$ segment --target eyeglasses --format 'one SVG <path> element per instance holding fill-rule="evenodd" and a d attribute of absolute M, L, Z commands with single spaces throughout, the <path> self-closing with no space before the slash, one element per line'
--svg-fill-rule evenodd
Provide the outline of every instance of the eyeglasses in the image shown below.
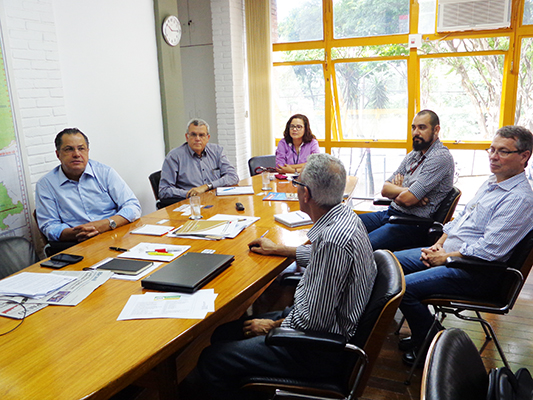
<path fill-rule="evenodd" d="M 304 126 L 300 125 L 292 125 L 291 123 L 290 128 L 292 130 L 300 130 L 304 128 Z"/>
<path fill-rule="evenodd" d="M 67 154 L 71 154 L 77 151 L 82 153 L 88 151 L 88 147 L 84 146 L 79 146 L 76 148 L 71 146 L 67 146 L 60 150 L 63 152 Z"/>
<path fill-rule="evenodd" d="M 308 189 L 309 195 L 310 196 L 311 196 L 311 192 L 309 187 L 305 184 L 294 179 L 293 178 L 292 183 L 293 187 L 298 187 L 298 185 L 299 185 Z"/>
<path fill-rule="evenodd" d="M 524 152 L 519 150 L 514 151 L 504 150 L 498 149 L 498 150 L 491 147 L 489 148 L 485 149 L 489 156 L 496 154 L 500 157 L 502 158 L 506 158 L 511 154 L 515 153 L 519 153 Z"/>
<path fill-rule="evenodd" d="M 207 136 L 207 135 L 203 133 L 199 134 L 193 133 L 188 133 L 189 136 L 195 138 L 205 139 Z"/>

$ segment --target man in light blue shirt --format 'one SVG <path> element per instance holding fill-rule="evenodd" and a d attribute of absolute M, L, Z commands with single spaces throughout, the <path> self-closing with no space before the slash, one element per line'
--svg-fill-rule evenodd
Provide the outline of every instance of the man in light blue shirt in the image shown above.
<path fill-rule="evenodd" d="M 214 188 L 225 186 L 237 185 L 239 178 L 235 169 L 229 162 L 221 146 L 208 143 L 210 138 L 208 125 L 203 119 L 193 119 L 187 124 L 186 143 L 170 151 L 166 157 L 162 167 L 159 189 L 159 195 L 162 206 L 166 206 L 194 195 L 198 195 Z"/>
<path fill-rule="evenodd" d="M 483 184 L 474 197 L 454 220 L 445 225 L 442 237 L 431 248 L 421 248 L 402 251 L 395 253 L 406 275 L 406 290 L 400 308 L 409 324 L 411 331 L 411 340 L 402 342 L 403 351 L 411 348 L 402 356 L 405 363 L 412 364 L 416 356 L 416 352 L 434 321 L 428 307 L 421 302 L 435 293 L 446 295 L 481 295 L 490 294 L 500 283 L 501 272 L 477 271 L 444 267 L 447 257 L 475 257 L 489 261 L 506 261 L 517 244 L 533 227 L 533 192 L 525 174 L 525 168 L 532 153 L 533 136 L 529 130 L 516 126 L 505 126 L 498 130 L 488 151 L 491 171 L 493 175 Z"/>
<path fill-rule="evenodd" d="M 68 128 L 58 133 L 55 139 L 56 154 L 61 164 L 40 179 L 36 186 L 36 213 L 39 229 L 51 242 L 80 242 L 138 219 L 141 214 L 141 206 L 133 192 L 115 170 L 89 158 L 89 140 L 78 128 Z"/>

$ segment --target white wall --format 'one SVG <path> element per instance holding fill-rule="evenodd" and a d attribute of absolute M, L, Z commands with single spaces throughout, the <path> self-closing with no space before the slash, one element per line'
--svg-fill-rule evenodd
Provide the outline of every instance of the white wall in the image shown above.
<path fill-rule="evenodd" d="M 112 166 L 126 181 L 140 200 L 145 214 L 155 210 L 155 202 L 148 179 L 149 174 L 161 168 L 164 157 L 164 147 L 154 22 L 153 0 L 0 0 L 0 10 L 2 17 L 2 33 L 5 39 L 14 83 L 13 94 L 19 117 L 18 128 L 26 147 L 30 196 L 34 196 L 33 190 L 38 179 L 58 163 L 54 153 L 53 140 L 58 131 L 68 126 L 76 126 L 86 133 L 91 143 L 90 157 Z"/>
<path fill-rule="evenodd" d="M 53 0 L 56 27 L 68 125 L 80 128 L 90 139 L 90 156 L 116 169 L 132 189 L 141 202 L 144 215 L 155 210 L 155 202 L 148 179 L 150 173 L 160 169 L 164 158 L 164 146 L 154 21 L 153 0 Z"/>

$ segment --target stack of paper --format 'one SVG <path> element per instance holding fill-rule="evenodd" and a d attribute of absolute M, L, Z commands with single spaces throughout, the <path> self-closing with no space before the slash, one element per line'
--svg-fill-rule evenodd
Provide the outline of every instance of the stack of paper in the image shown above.
<path fill-rule="evenodd" d="M 61 276 L 56 274 L 46 273 L 41 273 L 21 272 L 23 273 L 8 277 L 0 281 L 0 295 L 11 296 L 21 296 L 29 298 L 41 298 L 52 292 L 56 291 L 76 279 L 76 277 L 70 276 Z"/>
<path fill-rule="evenodd" d="M 140 234 L 158 236 L 163 236 L 175 228 L 171 226 L 155 225 L 145 224 L 145 225 L 130 232 L 130 233 L 135 234 Z"/>
<path fill-rule="evenodd" d="M 295 211 L 290 213 L 278 214 L 274 214 L 274 219 L 278 222 L 290 227 L 297 227 L 305 225 L 312 224 L 313 222 L 309 216 L 309 215 L 301 211 Z"/>
<path fill-rule="evenodd" d="M 164 318 L 204 319 L 208 312 L 215 312 L 215 300 L 217 296 L 211 288 L 197 291 L 193 294 L 154 292 L 148 292 L 142 295 L 132 295 L 117 319 L 118 320 Z"/>
<path fill-rule="evenodd" d="M 173 245 L 158 243 L 151 243 L 141 242 L 128 251 L 117 256 L 119 258 L 125 258 L 170 262 L 189 249 L 192 246 L 186 245 Z"/>
<path fill-rule="evenodd" d="M 218 187 L 216 190 L 216 195 L 218 196 L 229 195 L 237 195 L 254 194 L 253 186 L 233 186 L 231 187 Z"/>

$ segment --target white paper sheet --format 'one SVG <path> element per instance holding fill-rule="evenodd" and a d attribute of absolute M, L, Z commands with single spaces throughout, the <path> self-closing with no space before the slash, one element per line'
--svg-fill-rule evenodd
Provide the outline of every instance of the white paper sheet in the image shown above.
<path fill-rule="evenodd" d="M 145 225 L 130 232 L 130 233 L 135 234 L 140 234 L 158 236 L 162 236 L 175 228 L 170 226 L 169 226 L 144 224 Z"/>
<path fill-rule="evenodd" d="M 136 259 L 156 261 L 169 262 L 173 260 L 188 250 L 192 246 L 186 245 L 174 245 L 159 243 L 155 243 L 141 242 L 128 251 L 117 256 L 117 258 L 121 258 Z M 162 249 L 166 250 L 166 255 L 150 254 L 148 253 L 157 253 L 156 250 L 162 250 Z"/>
<path fill-rule="evenodd" d="M 217 296 L 212 289 L 204 289 L 191 294 L 164 292 L 148 292 L 142 295 L 132 295 L 116 320 L 166 318 L 197 319 L 204 319 L 208 312 L 215 312 L 214 302 Z"/>
<path fill-rule="evenodd" d="M 60 276 L 56 274 L 46 273 L 40 273 L 22 272 L 22 273 L 8 277 L 0 281 L 0 295 L 16 296 L 18 295 L 30 298 L 41 298 L 50 293 L 64 286 L 77 278 L 69 276 Z"/>

